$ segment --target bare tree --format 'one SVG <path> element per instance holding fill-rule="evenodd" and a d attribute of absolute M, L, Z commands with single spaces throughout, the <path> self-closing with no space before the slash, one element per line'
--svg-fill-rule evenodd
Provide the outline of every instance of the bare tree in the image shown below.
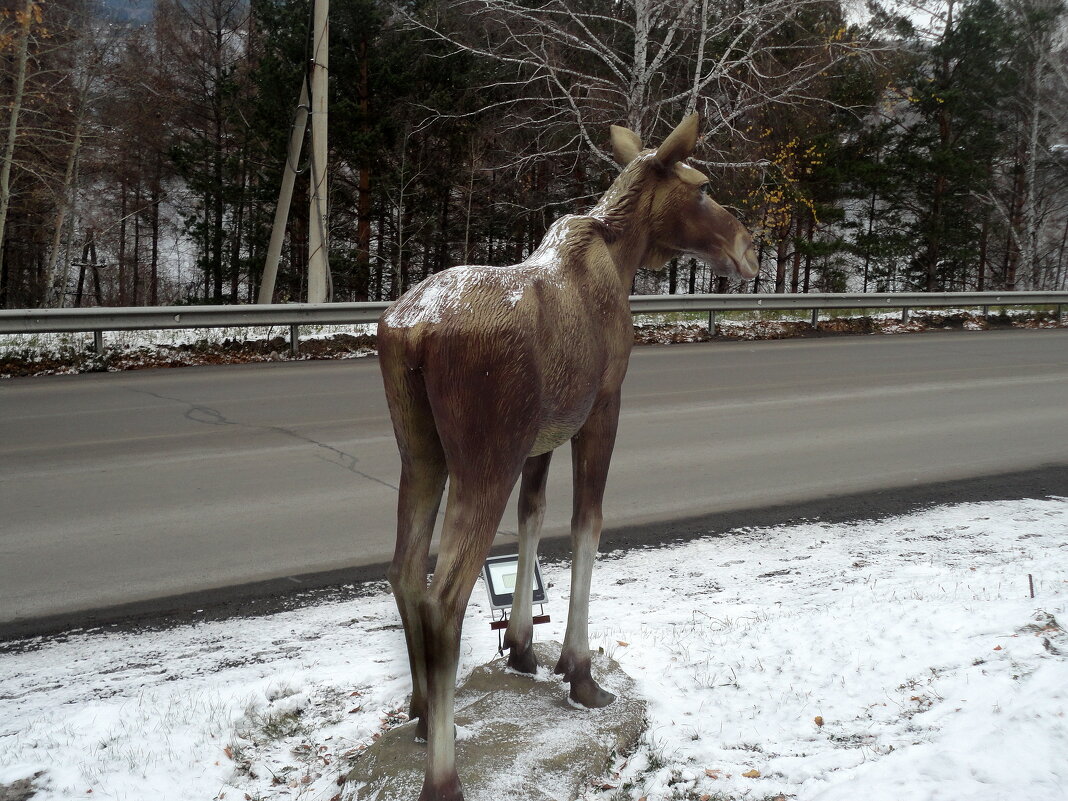
<path fill-rule="evenodd" d="M 32 28 L 35 21 L 38 25 L 42 21 L 40 7 L 34 0 L 25 0 L 21 9 L 15 12 L 14 55 L 15 73 L 2 162 L 0 166 L 0 274 L 2 274 L 6 225 L 11 198 L 11 175 L 25 89 Z"/>
<path fill-rule="evenodd" d="M 454 52 L 487 58 L 497 65 L 494 81 L 486 87 L 488 100 L 479 111 L 506 111 L 501 131 L 521 130 L 530 143 L 519 158 L 589 153 L 611 164 L 603 133 L 608 123 L 623 123 L 644 137 L 659 125 L 677 119 L 681 111 L 699 110 L 708 122 L 703 136 L 711 156 L 707 164 L 739 162 L 738 156 L 727 151 L 732 141 L 747 139 L 746 121 L 755 110 L 808 98 L 813 82 L 843 59 L 870 55 L 873 46 L 848 30 L 839 3 L 826 0 L 624 0 L 612 4 L 598 0 L 548 0 L 534 4 L 505 0 L 463 0 L 430 6 L 434 13 L 415 13 L 396 5 L 395 10 L 407 23 L 448 44 Z"/>
<path fill-rule="evenodd" d="M 69 44 L 71 72 L 63 78 L 69 86 L 69 129 L 64 133 L 69 140 L 63 173 L 57 188 L 56 211 L 45 273 L 45 292 L 42 299 L 44 306 L 61 305 L 70 279 L 71 258 L 61 255 L 70 253 L 77 195 L 79 167 L 84 145 L 92 133 L 89 129 L 93 121 L 93 111 L 107 89 L 104 81 L 117 38 L 115 31 L 95 23 L 91 18 L 83 17 L 77 27 L 78 35 Z"/>

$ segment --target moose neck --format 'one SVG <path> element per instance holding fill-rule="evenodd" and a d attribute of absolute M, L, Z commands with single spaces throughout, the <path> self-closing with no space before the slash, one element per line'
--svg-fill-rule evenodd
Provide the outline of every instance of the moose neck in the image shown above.
<path fill-rule="evenodd" d="M 641 267 L 659 269 L 673 255 L 656 246 L 652 235 L 654 188 L 651 177 L 645 175 L 641 164 L 635 162 L 622 172 L 588 215 L 599 222 L 604 233 L 604 240 L 614 262 L 625 291 L 629 292 L 636 272 Z"/>

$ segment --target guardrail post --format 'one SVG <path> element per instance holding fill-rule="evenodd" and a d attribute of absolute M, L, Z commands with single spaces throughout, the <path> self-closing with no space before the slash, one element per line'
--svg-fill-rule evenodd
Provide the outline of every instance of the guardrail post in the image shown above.
<path fill-rule="evenodd" d="M 97 355 L 103 356 L 104 352 L 103 330 L 93 330 L 94 340 L 94 350 Z"/>
<path fill-rule="evenodd" d="M 982 306 L 982 311 L 984 322 L 988 322 L 989 318 L 989 312 L 990 306 Z"/>
<path fill-rule="evenodd" d="M 811 324 L 813 328 L 818 328 L 819 312 L 819 308 L 813 308 L 811 314 Z"/>
<path fill-rule="evenodd" d="M 1063 320 L 1063 304 L 1057 304 L 1056 311 L 1056 321 L 1058 325 L 1061 325 Z"/>
<path fill-rule="evenodd" d="M 908 323 L 910 315 L 910 309 L 907 307 L 903 307 L 901 310 L 901 323 Z"/>
<path fill-rule="evenodd" d="M 299 355 L 299 326 L 296 324 L 290 324 L 290 350 L 291 356 L 295 357 Z"/>
<path fill-rule="evenodd" d="M 709 337 L 712 338 L 715 336 L 716 320 L 716 314 L 715 310 L 709 310 L 708 317 L 708 325 Z"/>

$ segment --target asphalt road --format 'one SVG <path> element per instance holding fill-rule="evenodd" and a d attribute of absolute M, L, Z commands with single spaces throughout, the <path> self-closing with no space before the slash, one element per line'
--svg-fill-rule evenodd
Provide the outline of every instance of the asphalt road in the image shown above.
<path fill-rule="evenodd" d="M 124 604 L 128 610 L 181 604 L 157 599 L 243 585 L 285 587 L 380 573 L 391 556 L 399 465 L 375 360 L 165 370 L 12 380 L 0 383 L 0 634 L 33 631 L 36 622 L 77 619 L 88 611 Z M 1068 492 L 1068 329 L 813 339 L 635 348 L 624 390 L 623 413 L 607 496 L 605 545 L 693 532 L 721 521 L 765 520 L 752 509 L 802 510 L 815 500 L 897 493 L 934 501 L 952 494 L 939 488 L 972 479 L 995 495 L 1011 482 L 1016 493 Z M 550 478 L 546 535 L 563 536 L 570 516 L 570 457 L 558 453 Z M 500 542 L 513 537 L 514 511 L 503 521 Z"/>

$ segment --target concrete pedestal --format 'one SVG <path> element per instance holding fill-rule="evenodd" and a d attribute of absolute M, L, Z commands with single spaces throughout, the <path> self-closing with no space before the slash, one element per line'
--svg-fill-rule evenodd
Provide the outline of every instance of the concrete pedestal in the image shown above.
<path fill-rule="evenodd" d="M 645 727 L 645 702 L 635 696 L 634 682 L 613 659 L 594 655 L 593 674 L 600 684 L 618 697 L 608 708 L 589 710 L 574 707 L 567 701 L 567 685 L 550 673 L 561 651 L 558 642 L 535 645 L 540 669 L 537 678 L 506 671 L 504 658 L 477 668 L 457 690 L 456 711 L 457 737 L 457 767 L 467 801 L 570 801 L 578 796 L 593 782 L 605 776 L 615 754 L 631 751 Z M 414 741 L 414 722 L 389 730 L 363 754 L 349 775 L 344 798 L 362 801 L 413 801 L 420 795 L 425 765 L 425 744 Z"/>

